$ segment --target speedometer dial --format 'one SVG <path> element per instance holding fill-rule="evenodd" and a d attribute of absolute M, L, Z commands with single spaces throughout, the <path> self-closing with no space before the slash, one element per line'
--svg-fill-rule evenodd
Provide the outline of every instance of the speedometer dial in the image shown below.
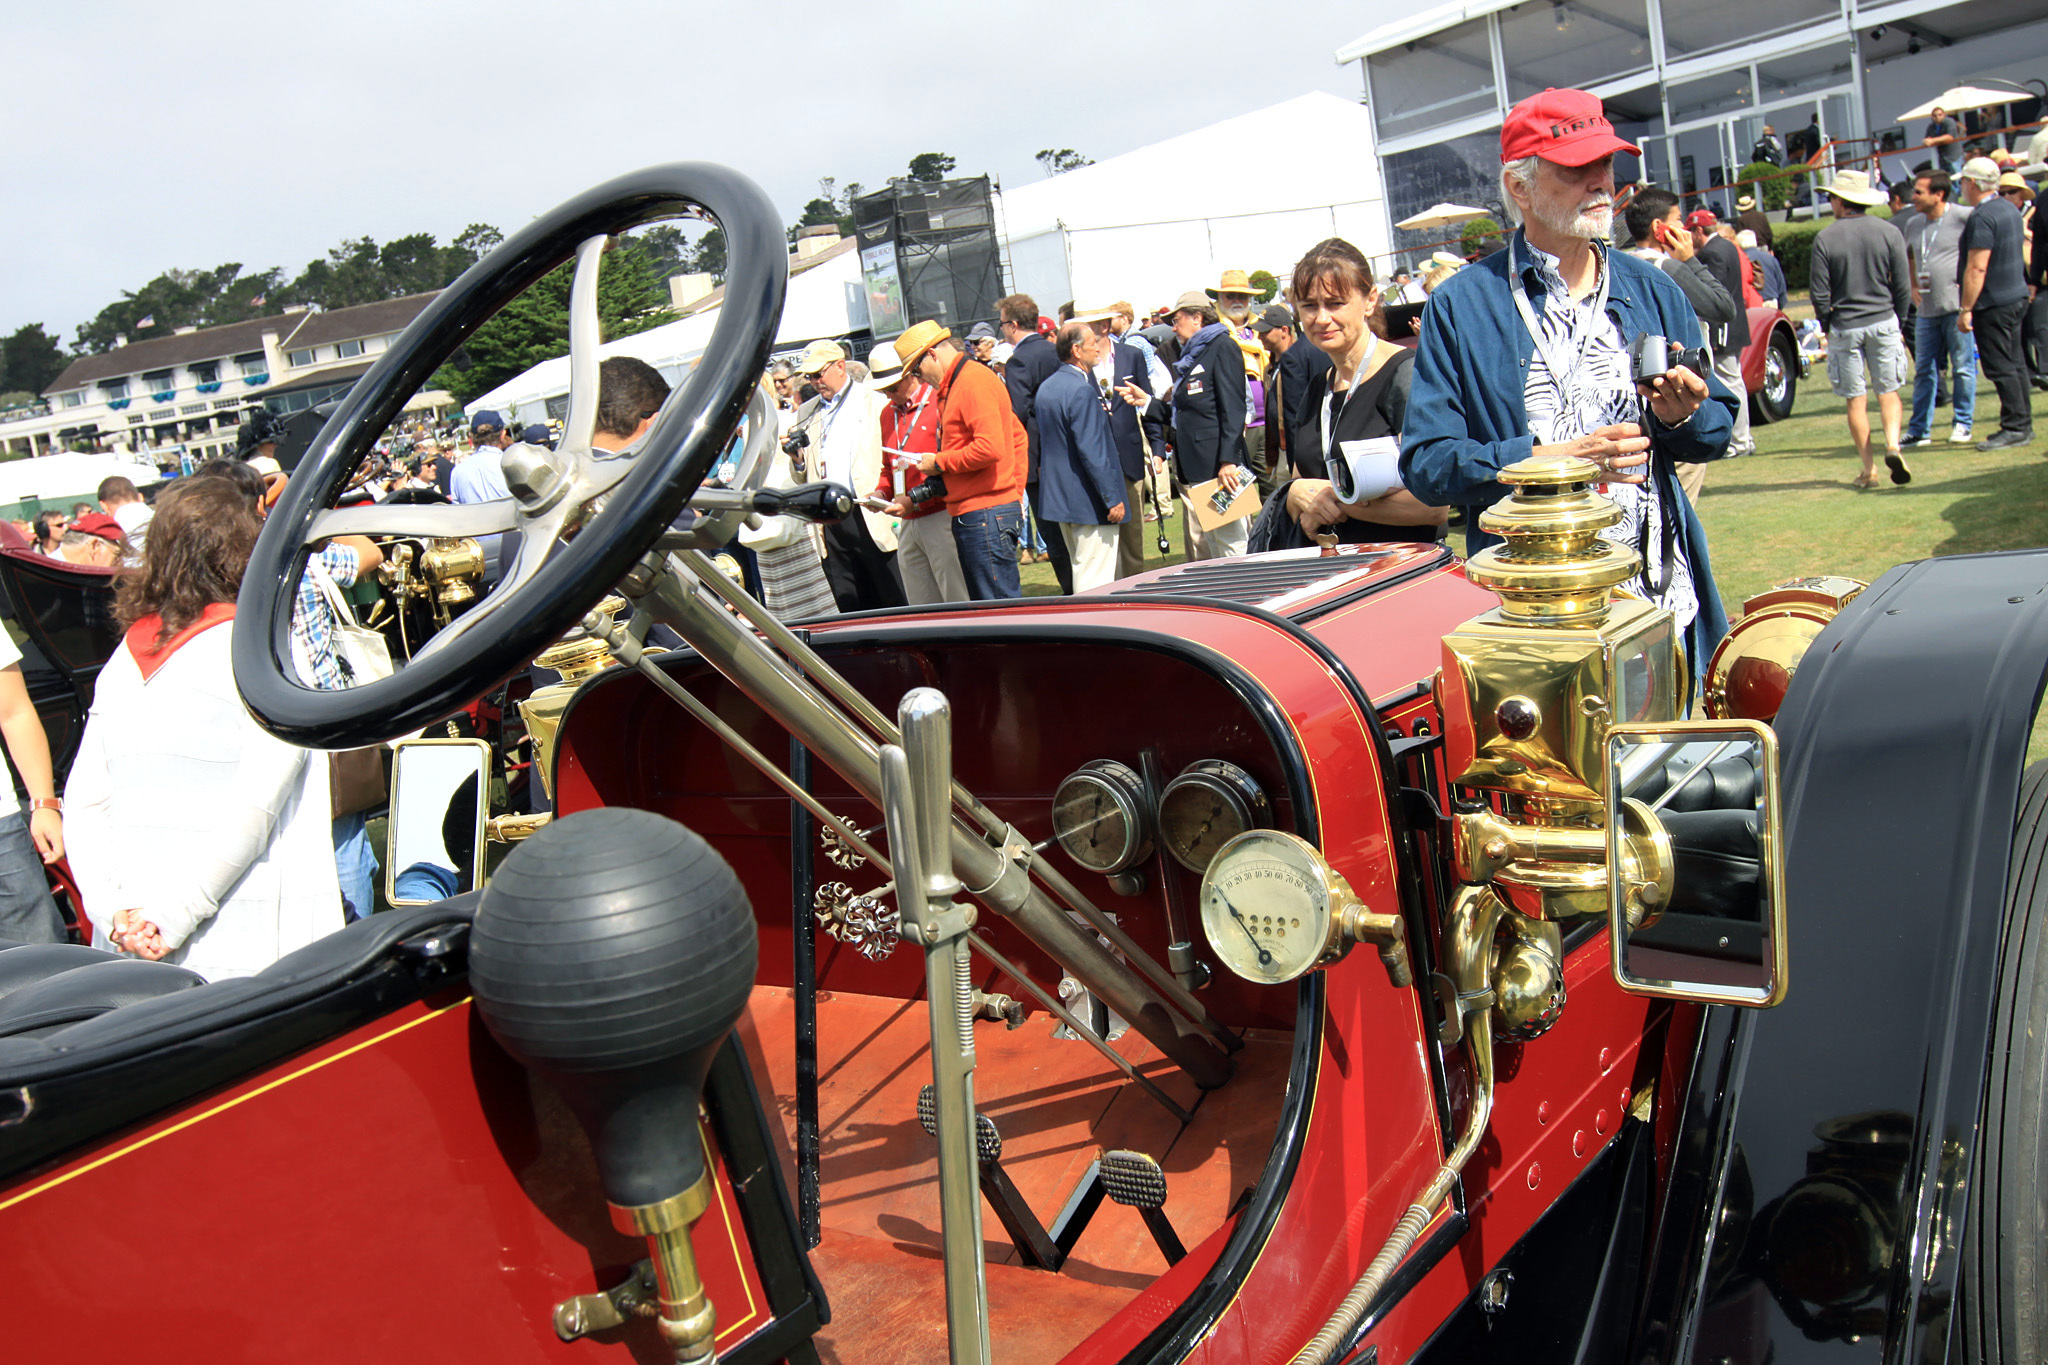
<path fill-rule="evenodd" d="M 1242 977 L 1261 984 L 1292 981 L 1338 955 L 1337 897 L 1343 892 L 1342 881 L 1311 846 L 1291 834 L 1259 829 L 1234 838 L 1212 859 L 1201 883 L 1201 915 L 1207 938 L 1223 964 Z"/>
<path fill-rule="evenodd" d="M 1162 841 L 1177 860 L 1192 871 L 1202 873 L 1224 844 L 1239 834 L 1266 824 L 1270 804 L 1256 781 L 1239 766 L 1225 761 L 1211 759 L 1195 762 L 1169 783 L 1160 799 L 1159 818 Z"/>
<path fill-rule="evenodd" d="M 1152 853 L 1151 822 L 1144 779 L 1134 768 L 1114 760 L 1098 760 L 1088 763 L 1064 780 L 1055 793 L 1052 815 L 1054 833 L 1067 853 L 1084 867 L 1106 875 L 1122 871 Z"/>

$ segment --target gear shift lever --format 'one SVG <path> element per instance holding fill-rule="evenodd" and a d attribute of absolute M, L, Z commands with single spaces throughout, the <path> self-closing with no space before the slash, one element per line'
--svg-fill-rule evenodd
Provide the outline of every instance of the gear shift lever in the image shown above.
<path fill-rule="evenodd" d="M 477 1010 L 505 1051 L 557 1087 L 590 1136 L 615 1228 L 647 1238 L 659 1285 L 661 1334 L 678 1362 L 713 1361 L 715 1314 L 697 1271 L 688 1228 L 709 1204 L 712 1183 L 698 1129 L 698 1104 L 708 1066 L 747 1003 L 756 968 L 757 930 L 745 893 L 731 867 L 700 837 L 674 821 L 638 810 L 604 807 L 557 820 L 514 848 L 483 895 L 470 939 L 470 977 Z"/>

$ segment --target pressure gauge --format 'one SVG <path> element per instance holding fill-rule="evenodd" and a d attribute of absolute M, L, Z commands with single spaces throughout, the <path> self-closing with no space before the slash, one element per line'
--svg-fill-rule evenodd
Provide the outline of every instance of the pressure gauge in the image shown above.
<path fill-rule="evenodd" d="M 1064 779 L 1055 792 L 1052 812 L 1054 833 L 1062 847 L 1083 867 L 1106 875 L 1119 872 L 1148 856 L 1153 848 L 1152 827 L 1147 789 L 1140 773 L 1124 763 L 1107 759 L 1092 761 Z"/>
<path fill-rule="evenodd" d="M 1210 758 L 1192 764 L 1167 785 L 1160 799 L 1159 823 L 1162 840 L 1174 857 L 1191 871 L 1203 873 L 1219 849 L 1233 837 L 1267 823 L 1270 808 L 1266 796 L 1255 780 L 1238 765 Z"/>
<path fill-rule="evenodd" d="M 1203 926 L 1212 948 L 1228 969 L 1253 982 L 1274 984 L 1290 981 L 1342 955 L 1349 945 L 1339 928 L 1342 911 L 1353 901 L 1348 886 L 1313 847 L 1292 834 L 1259 829 L 1234 837 L 1211 861 L 1202 879 L 1200 903 Z"/>

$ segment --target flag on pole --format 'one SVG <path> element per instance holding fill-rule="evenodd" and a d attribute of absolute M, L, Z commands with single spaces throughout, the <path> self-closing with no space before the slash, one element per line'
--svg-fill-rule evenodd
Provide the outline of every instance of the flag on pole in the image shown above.
<path fill-rule="evenodd" d="M 135 324 L 138 329 L 155 326 L 153 313 L 143 317 Z"/>

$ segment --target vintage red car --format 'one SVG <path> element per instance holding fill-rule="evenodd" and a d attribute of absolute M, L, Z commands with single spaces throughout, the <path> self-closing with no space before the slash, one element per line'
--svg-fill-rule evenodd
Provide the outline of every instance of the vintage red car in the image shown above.
<path fill-rule="evenodd" d="M 69 945 L 0 950 L 0 1216 L 12 1357 L 24 1360 L 1269 1361 L 2039 1359 L 2042 781 L 2021 772 L 2048 647 L 2040 555 L 1987 556 L 1907 565 L 1870 586 L 1808 582 L 1755 603 L 1706 679 L 1718 717 L 1685 719 L 1688 685 L 1668 614 L 1613 593 L 1631 553 L 1602 542 L 1590 464 L 1530 461 L 1491 517 L 1508 541 L 1465 564 L 1430 545 L 1346 547 L 1177 566 L 1077 597 L 876 612 L 783 626 L 725 578 L 708 556 L 751 511 L 846 512 L 843 490 L 758 487 L 769 423 L 747 419 L 780 306 L 785 243 L 766 197 L 731 171 L 683 164 L 620 178 L 538 219 L 440 297 L 335 412 L 264 532 L 240 602 L 236 674 L 253 713 L 279 734 L 336 749 L 418 731 L 573 632 L 612 655 L 550 713 L 553 817 L 515 846 L 483 889 L 369 918 L 245 980 L 218 982 Z M 332 510 L 327 502 L 439 359 L 506 299 L 573 255 L 575 391 L 560 451 L 507 454 L 512 504 Z M 289 591 L 308 541 L 343 532 L 519 536 L 502 584 L 392 678 L 339 694 L 301 688 L 289 669 Z M 592 459 L 596 270 L 608 234 L 700 209 L 723 224 L 733 261 L 715 341 L 631 459 Z M 485 810 L 439 790 L 414 805 L 440 833 L 482 837 Z M 749 477 L 698 489 L 740 429 Z M 657 622 L 685 647 L 645 648 Z"/>

